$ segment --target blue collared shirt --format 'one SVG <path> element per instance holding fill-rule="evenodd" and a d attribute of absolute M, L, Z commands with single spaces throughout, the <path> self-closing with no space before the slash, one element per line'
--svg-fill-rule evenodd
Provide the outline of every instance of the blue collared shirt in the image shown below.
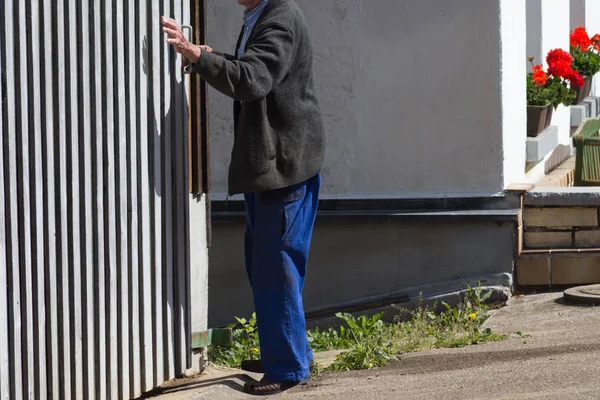
<path fill-rule="evenodd" d="M 238 59 L 244 55 L 246 46 L 249 38 L 254 27 L 268 3 L 269 0 L 263 0 L 262 3 L 255 8 L 251 10 L 246 10 L 244 16 L 244 30 L 241 42 L 239 47 L 237 50 Z"/>

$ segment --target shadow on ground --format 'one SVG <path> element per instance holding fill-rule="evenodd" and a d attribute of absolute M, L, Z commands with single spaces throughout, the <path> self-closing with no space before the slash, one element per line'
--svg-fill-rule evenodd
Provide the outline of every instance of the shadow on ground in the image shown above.
<path fill-rule="evenodd" d="M 244 395 L 243 388 L 245 382 L 256 382 L 256 379 L 249 375 L 244 373 L 236 373 L 237 370 L 227 369 L 222 369 L 218 367 L 212 367 L 199 377 L 174 380 L 149 393 L 139 398 L 139 400 L 155 398 L 166 399 L 180 399 L 197 398 L 199 394 L 222 393 L 230 393 L 226 398 L 238 398 L 234 394 Z"/>

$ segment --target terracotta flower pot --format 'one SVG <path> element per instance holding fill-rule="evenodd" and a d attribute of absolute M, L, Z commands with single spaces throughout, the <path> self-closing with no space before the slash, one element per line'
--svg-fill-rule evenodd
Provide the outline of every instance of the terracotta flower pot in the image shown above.
<path fill-rule="evenodd" d="M 553 113 L 553 109 L 552 105 L 548 105 L 544 106 L 527 106 L 527 137 L 537 137 L 537 135 L 549 126 L 551 122 Z"/>
<path fill-rule="evenodd" d="M 584 79 L 584 85 L 580 87 L 575 87 L 573 88 L 576 93 L 576 97 L 571 104 L 575 105 L 580 104 L 584 99 L 590 95 L 592 83 L 592 77 L 590 76 L 585 76 Z"/>

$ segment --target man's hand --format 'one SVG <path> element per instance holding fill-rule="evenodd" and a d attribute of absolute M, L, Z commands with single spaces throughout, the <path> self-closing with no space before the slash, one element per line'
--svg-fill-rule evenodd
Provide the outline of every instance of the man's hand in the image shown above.
<path fill-rule="evenodd" d="M 197 46 L 189 42 L 184 35 L 180 26 L 174 19 L 162 16 L 161 20 L 163 25 L 163 31 L 168 35 L 167 42 L 172 45 L 175 51 L 194 63 L 198 61 L 203 50 L 202 46 Z M 211 50 L 205 50 L 212 52 L 212 50 L 207 45 L 206 47 Z"/>

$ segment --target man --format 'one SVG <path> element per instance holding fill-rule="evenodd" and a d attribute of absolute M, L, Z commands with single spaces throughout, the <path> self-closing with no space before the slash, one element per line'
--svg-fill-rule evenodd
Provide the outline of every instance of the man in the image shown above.
<path fill-rule="evenodd" d="M 221 54 L 206 46 L 189 44 L 175 20 L 163 17 L 163 24 L 168 43 L 193 64 L 193 68 L 207 83 L 234 100 L 235 136 L 229 172 L 229 195 L 244 193 L 247 214 L 245 244 L 246 269 L 252 287 L 260 341 L 261 361 L 242 363 L 244 369 L 265 372 L 261 382 L 245 385 L 246 392 L 260 395 L 277 393 L 309 379 L 313 356 L 307 339 L 302 298 L 309 248 L 317 209 L 324 149 L 324 131 L 320 108 L 315 94 L 313 71 L 313 52 L 304 16 L 294 0 L 236 0 L 246 8 L 243 26 L 234 55 Z"/>

